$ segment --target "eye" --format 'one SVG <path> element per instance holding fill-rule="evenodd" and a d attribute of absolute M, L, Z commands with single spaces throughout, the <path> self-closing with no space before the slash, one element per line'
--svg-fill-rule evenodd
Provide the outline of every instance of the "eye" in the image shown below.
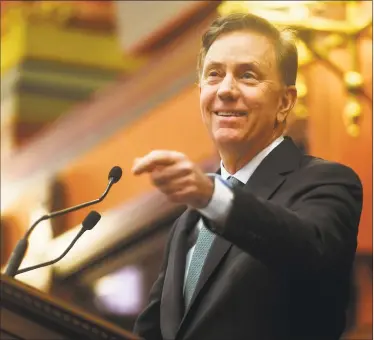
<path fill-rule="evenodd" d="M 242 78 L 245 79 L 255 79 L 255 75 L 251 72 L 246 72 L 242 74 Z"/>
<path fill-rule="evenodd" d="M 210 77 L 218 77 L 219 75 L 219 73 L 215 70 L 210 70 L 209 72 L 208 70 L 207 76 Z"/>

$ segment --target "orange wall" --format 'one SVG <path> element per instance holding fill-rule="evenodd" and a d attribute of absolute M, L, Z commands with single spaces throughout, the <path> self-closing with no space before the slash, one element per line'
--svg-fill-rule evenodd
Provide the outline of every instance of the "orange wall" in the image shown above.
<path fill-rule="evenodd" d="M 198 89 L 194 84 L 178 95 L 154 109 L 138 120 L 111 137 L 107 141 L 88 153 L 72 164 L 59 175 L 67 188 L 68 195 L 66 204 L 69 206 L 98 197 L 104 189 L 107 183 L 107 175 L 112 166 L 117 165 L 121 166 L 123 170 L 123 178 L 113 188 L 108 196 L 96 209 L 102 212 L 120 203 L 153 189 L 147 177 L 148 176 L 136 177 L 131 174 L 131 169 L 134 159 L 144 155 L 154 149 L 172 149 L 185 153 L 194 161 L 199 162 L 213 155 L 214 149 L 203 124 L 199 112 Z M 80 223 L 89 210 L 85 209 L 68 215 L 68 226 L 73 226 Z"/>

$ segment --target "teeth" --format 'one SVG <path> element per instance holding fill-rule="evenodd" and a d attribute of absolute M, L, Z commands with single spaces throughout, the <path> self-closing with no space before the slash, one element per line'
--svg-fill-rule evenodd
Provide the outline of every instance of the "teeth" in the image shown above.
<path fill-rule="evenodd" d="M 246 113 L 232 112 L 214 112 L 219 116 L 241 116 L 245 114 Z"/>

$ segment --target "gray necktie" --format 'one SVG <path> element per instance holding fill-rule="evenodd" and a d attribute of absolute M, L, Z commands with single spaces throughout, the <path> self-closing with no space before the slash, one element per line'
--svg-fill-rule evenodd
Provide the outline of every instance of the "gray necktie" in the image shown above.
<path fill-rule="evenodd" d="M 185 286 L 184 298 L 185 302 L 185 307 L 187 308 L 190 302 L 196 287 L 199 278 L 206 258 L 216 235 L 203 225 L 199 233 L 193 253 L 187 275 Z M 243 185 L 243 183 L 233 177 L 229 177 L 228 182 L 233 186 Z"/>

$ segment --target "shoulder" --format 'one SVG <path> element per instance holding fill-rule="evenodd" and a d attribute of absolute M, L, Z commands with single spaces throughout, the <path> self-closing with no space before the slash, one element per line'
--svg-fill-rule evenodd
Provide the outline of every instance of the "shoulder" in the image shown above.
<path fill-rule="evenodd" d="M 360 178 L 354 170 L 348 166 L 337 162 L 330 161 L 320 158 L 308 155 L 304 155 L 301 161 L 299 171 L 305 175 L 305 176 L 327 181 L 332 182 L 343 182 L 346 184 L 350 184 L 362 187 L 362 184 Z"/>
<path fill-rule="evenodd" d="M 303 155 L 298 169 L 291 175 L 293 178 L 289 184 L 293 184 L 293 189 L 296 197 L 302 197 L 301 202 L 307 198 L 315 200 L 320 200 L 324 206 L 336 207 L 343 206 L 347 210 L 354 208 L 357 214 L 361 212 L 363 197 L 363 190 L 361 180 L 354 170 L 348 166 L 337 162 L 328 161 L 317 157 Z"/>

